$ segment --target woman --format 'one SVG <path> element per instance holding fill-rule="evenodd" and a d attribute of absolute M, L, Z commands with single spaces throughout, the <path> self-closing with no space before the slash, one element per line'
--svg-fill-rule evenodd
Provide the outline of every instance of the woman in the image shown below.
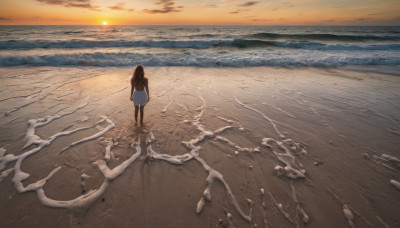
<path fill-rule="evenodd" d="M 148 80 L 144 75 L 144 69 L 142 65 L 138 65 L 135 70 L 131 79 L 131 93 L 130 100 L 134 102 L 135 108 L 135 120 L 137 124 L 138 111 L 140 110 L 140 124 L 143 125 L 143 121 L 144 113 L 143 115 L 144 108 L 147 103 L 150 100 L 149 95 Z"/>

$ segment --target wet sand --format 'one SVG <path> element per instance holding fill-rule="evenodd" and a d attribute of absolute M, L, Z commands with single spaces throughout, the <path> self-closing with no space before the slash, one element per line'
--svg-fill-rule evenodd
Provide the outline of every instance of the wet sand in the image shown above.
<path fill-rule="evenodd" d="M 0 227 L 112 227 L 368 227 L 400 227 L 398 212 L 400 208 L 400 76 L 326 68 L 273 68 L 269 67 L 233 68 L 145 67 L 150 86 L 151 99 L 145 110 L 144 126 L 135 126 L 133 114 L 134 108 L 129 99 L 131 68 L 74 68 L 35 67 L 31 68 L 0 68 L 0 149 Z"/>

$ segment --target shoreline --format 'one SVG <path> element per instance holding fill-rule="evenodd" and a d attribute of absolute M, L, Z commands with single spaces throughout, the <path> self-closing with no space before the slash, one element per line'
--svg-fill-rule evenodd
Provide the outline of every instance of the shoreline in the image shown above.
<path fill-rule="evenodd" d="M 247 68 L 251 69 L 254 68 L 272 68 L 295 69 L 308 69 L 335 70 L 335 69 L 339 70 L 352 71 L 360 73 L 372 73 L 379 74 L 396 76 L 400 76 L 400 65 L 395 65 L 391 66 L 385 65 L 357 65 L 335 66 L 239 66 L 235 67 L 217 66 L 193 66 L 187 65 L 189 66 L 144 66 L 147 68 L 186 68 L 190 67 L 194 68 L 213 69 L 236 69 Z M 82 69 L 85 68 L 93 69 L 106 68 L 129 68 L 133 69 L 135 65 L 129 66 L 89 66 L 83 65 L 79 66 L 75 65 L 55 66 L 46 66 L 24 65 L 17 66 L 0 66 L 0 68 L 7 69 L 20 69 L 43 68 L 57 69 L 60 68 L 78 68 Z"/>

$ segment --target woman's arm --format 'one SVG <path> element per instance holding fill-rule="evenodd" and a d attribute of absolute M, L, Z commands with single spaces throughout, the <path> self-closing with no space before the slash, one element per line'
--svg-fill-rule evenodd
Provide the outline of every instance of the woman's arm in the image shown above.
<path fill-rule="evenodd" d="M 131 85 L 131 89 L 130 98 L 131 102 L 133 100 L 132 96 L 133 94 L 133 89 L 134 91 L 133 86 L 134 85 Z"/>
<path fill-rule="evenodd" d="M 145 84 L 145 88 L 147 93 L 148 101 L 147 99 L 148 103 L 150 100 L 150 96 L 148 84 L 148 80 L 146 77 Z"/>

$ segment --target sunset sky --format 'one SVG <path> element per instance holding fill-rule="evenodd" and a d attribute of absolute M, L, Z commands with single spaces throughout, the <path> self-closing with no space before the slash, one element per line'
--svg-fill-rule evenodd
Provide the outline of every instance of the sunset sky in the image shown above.
<path fill-rule="evenodd" d="M 129 0 L 4 0 L 0 0 L 0 25 L 96 25 L 101 24 L 105 21 L 110 25 L 247 25 L 400 25 L 400 0 L 249 0 Z"/>

